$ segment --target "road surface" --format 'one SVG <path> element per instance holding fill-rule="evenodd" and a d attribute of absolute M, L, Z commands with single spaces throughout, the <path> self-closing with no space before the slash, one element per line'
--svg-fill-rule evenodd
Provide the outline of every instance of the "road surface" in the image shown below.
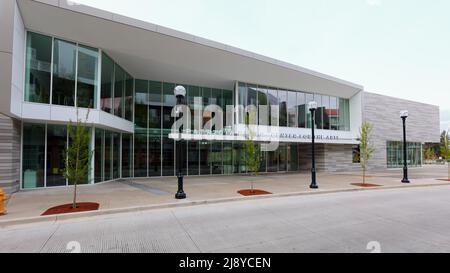
<path fill-rule="evenodd" d="M 359 252 L 366 253 L 375 250 L 383 252 L 450 252 L 450 186 L 445 186 L 376 190 L 275 198 L 176 208 L 95 217 L 49 223 L 39 223 L 0 229 L 0 252 L 70 252 L 66 249 L 84 252 Z"/>

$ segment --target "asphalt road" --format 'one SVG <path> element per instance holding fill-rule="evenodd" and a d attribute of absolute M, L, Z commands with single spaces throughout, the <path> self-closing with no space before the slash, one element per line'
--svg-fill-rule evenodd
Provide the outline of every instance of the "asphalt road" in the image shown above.
<path fill-rule="evenodd" d="M 0 252 L 71 252 L 67 249 L 84 252 L 364 252 L 370 252 L 375 249 L 385 252 L 450 252 L 450 187 L 446 186 L 416 188 L 364 191 L 276 198 L 168 209 L 103 216 L 50 223 L 40 223 L 0 229 Z"/>

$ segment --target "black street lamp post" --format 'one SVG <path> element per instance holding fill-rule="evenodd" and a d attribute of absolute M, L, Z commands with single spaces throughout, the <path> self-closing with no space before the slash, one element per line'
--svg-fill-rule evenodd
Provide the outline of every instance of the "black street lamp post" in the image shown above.
<path fill-rule="evenodd" d="M 400 114 L 400 116 L 403 122 L 403 159 L 404 163 L 403 170 L 403 176 L 402 183 L 410 183 L 409 179 L 408 178 L 408 171 L 407 154 L 407 150 L 406 131 L 406 120 L 408 116 L 408 111 L 401 111 Z"/>
<path fill-rule="evenodd" d="M 311 147 L 312 151 L 312 158 L 311 179 L 312 179 L 310 187 L 312 189 L 318 189 L 318 186 L 316 182 L 316 172 L 315 153 L 315 112 L 317 108 L 317 103 L 313 101 L 308 104 L 310 112 L 311 112 L 311 116 L 312 142 L 311 141 L 312 145 Z"/>
<path fill-rule="evenodd" d="M 182 138 L 181 136 L 183 128 L 180 126 L 178 133 L 179 133 L 178 138 L 176 142 L 177 151 L 176 149 L 177 165 L 177 172 L 178 186 L 178 190 L 174 197 L 177 199 L 186 199 L 186 194 L 183 189 L 183 175 L 182 168 L 184 156 L 184 152 L 182 148 Z M 178 117 L 181 110 L 180 107 L 183 107 L 185 104 L 186 89 L 182 86 L 178 86 L 173 90 L 177 100 L 177 109 Z"/>

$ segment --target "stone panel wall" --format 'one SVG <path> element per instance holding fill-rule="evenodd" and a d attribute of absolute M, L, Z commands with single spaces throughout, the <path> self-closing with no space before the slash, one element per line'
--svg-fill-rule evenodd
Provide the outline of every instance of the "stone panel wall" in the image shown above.
<path fill-rule="evenodd" d="M 363 99 L 363 120 L 372 123 L 374 127 L 372 137 L 373 143 L 376 148 L 375 154 L 368 164 L 370 169 L 387 169 L 387 141 L 402 141 L 403 137 L 402 126 L 402 121 L 399 114 L 400 110 L 409 110 L 409 115 L 407 122 L 407 141 L 424 143 L 428 142 L 437 143 L 440 141 L 440 126 L 439 107 L 437 106 L 410 101 L 372 93 L 364 92 Z"/>
<path fill-rule="evenodd" d="M 8 194 L 19 190 L 20 186 L 20 162 L 21 140 L 21 123 L 17 120 L 0 114 L 0 185 Z"/>

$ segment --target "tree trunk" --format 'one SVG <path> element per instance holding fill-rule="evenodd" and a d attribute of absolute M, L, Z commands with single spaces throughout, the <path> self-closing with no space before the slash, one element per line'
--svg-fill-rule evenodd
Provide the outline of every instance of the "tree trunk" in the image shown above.
<path fill-rule="evenodd" d="M 77 183 L 75 180 L 74 185 L 74 189 L 73 202 L 72 207 L 73 209 L 77 208 L 76 200 L 77 194 Z"/>
<path fill-rule="evenodd" d="M 366 171 L 364 167 L 363 169 L 363 184 L 365 184 L 365 175 L 366 177 L 365 173 Z"/>
<path fill-rule="evenodd" d="M 77 150 L 76 160 L 75 167 L 75 173 L 74 190 L 73 204 L 72 206 L 74 210 L 77 207 L 76 202 L 77 193 L 77 189 L 78 171 L 78 166 L 79 160 L 80 148 L 79 146 L 81 145 L 78 145 Z"/>
<path fill-rule="evenodd" d="M 450 161 L 448 161 L 448 180 L 450 180 Z"/>

